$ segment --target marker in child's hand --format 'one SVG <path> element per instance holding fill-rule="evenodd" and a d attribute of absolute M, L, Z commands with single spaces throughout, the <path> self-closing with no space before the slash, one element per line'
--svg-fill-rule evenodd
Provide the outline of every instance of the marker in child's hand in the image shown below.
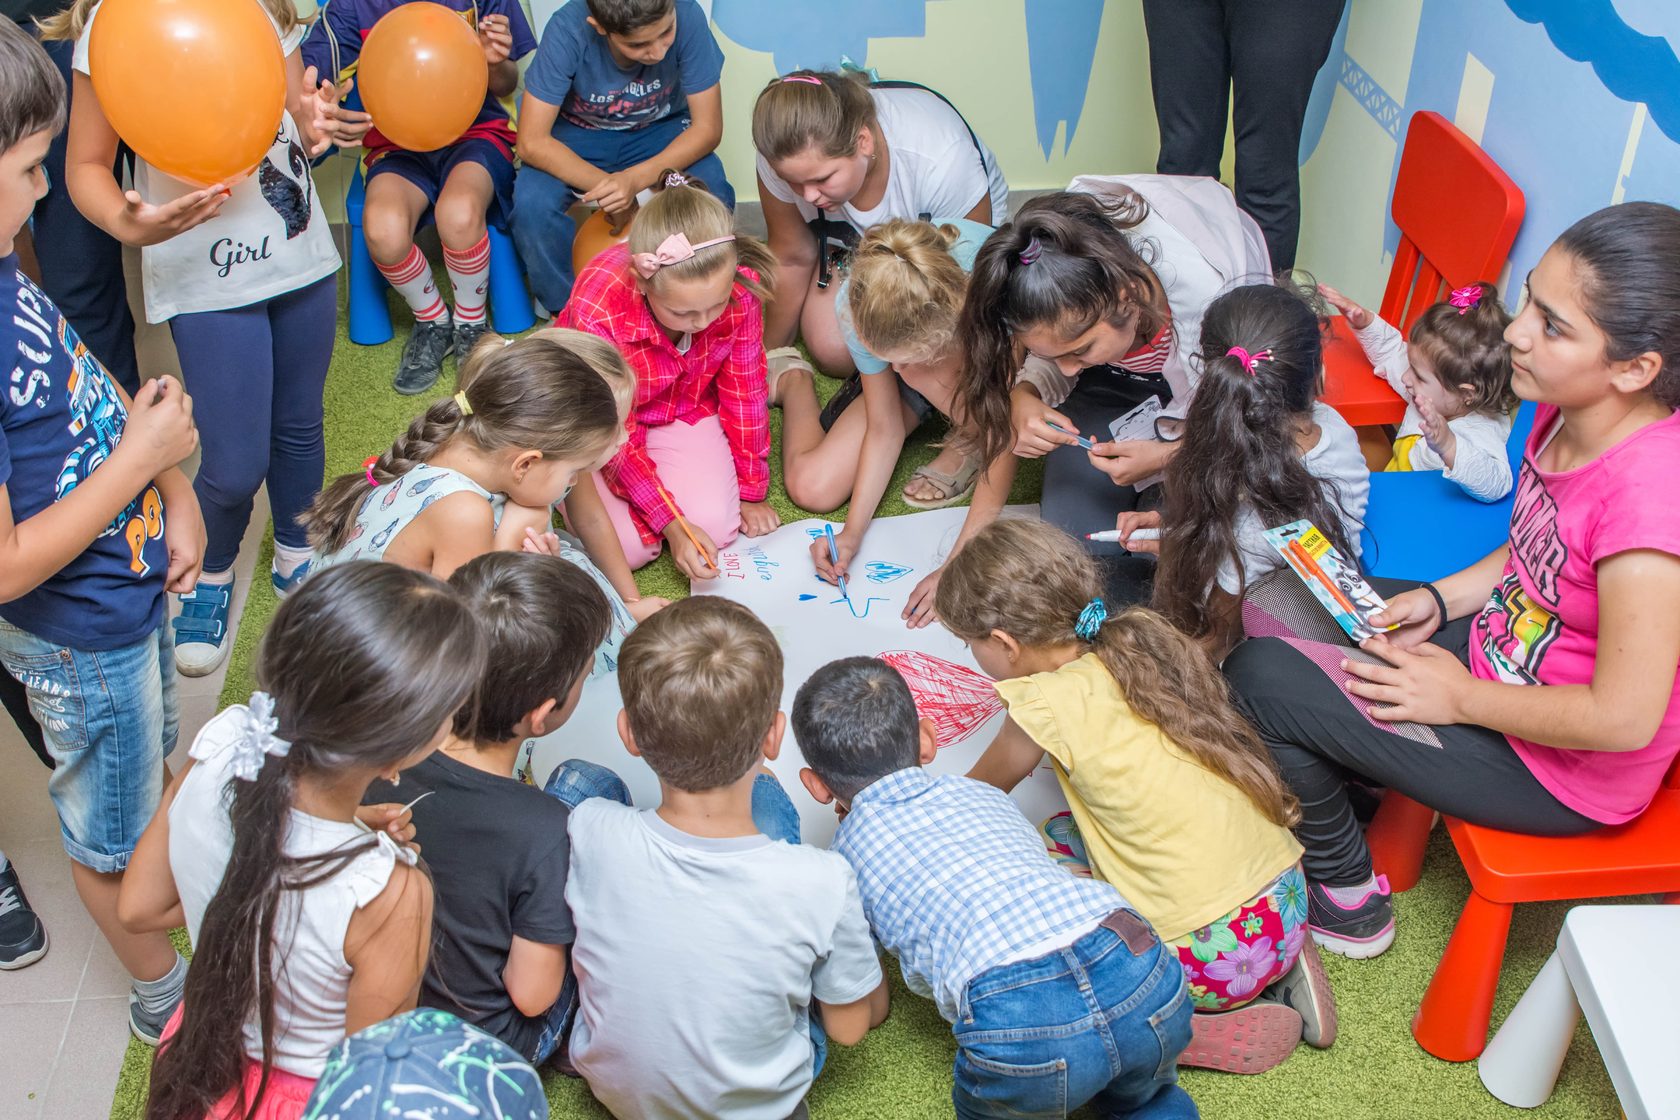
<path fill-rule="evenodd" d="M 1157 528 L 1140 528 L 1132 531 L 1128 534 L 1118 530 L 1110 530 L 1086 534 L 1085 539 L 1095 542 L 1110 543 L 1124 543 L 1132 541 L 1159 541 L 1161 537 L 1161 530 Z"/>
<path fill-rule="evenodd" d="M 417 797 L 402 807 L 395 816 L 399 817 L 411 810 L 420 801 L 431 795 L 436 790 L 428 790 Z"/>
<path fill-rule="evenodd" d="M 849 603 L 849 597 L 844 576 L 839 571 L 839 561 L 835 536 L 832 529 L 832 523 L 824 522 L 824 532 L 831 558 L 831 562 L 836 569 L 837 585 L 844 599 Z"/>
<path fill-rule="evenodd" d="M 1088 451 L 1094 450 L 1095 442 L 1079 433 L 1070 431 L 1053 422 L 1046 421 L 1049 427 L 1073 438 L 1078 446 Z"/>

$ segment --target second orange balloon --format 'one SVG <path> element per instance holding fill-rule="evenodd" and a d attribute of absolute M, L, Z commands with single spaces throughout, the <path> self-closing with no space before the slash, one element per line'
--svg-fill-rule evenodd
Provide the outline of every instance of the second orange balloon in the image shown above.
<path fill-rule="evenodd" d="M 375 128 L 395 145 L 411 151 L 432 151 L 456 141 L 476 119 L 488 90 L 488 67 L 476 32 L 460 15 L 439 3 L 418 2 L 401 4 L 379 19 L 366 37 L 356 73 L 363 100 Z"/>

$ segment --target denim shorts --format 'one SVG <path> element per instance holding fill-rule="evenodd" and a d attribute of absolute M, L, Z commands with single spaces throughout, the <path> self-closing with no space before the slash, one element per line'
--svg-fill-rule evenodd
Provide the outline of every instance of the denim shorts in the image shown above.
<path fill-rule="evenodd" d="M 0 666 L 24 685 L 31 713 L 43 730 L 46 747 L 56 765 L 48 787 L 59 816 L 64 849 L 73 860 L 99 873 L 124 871 L 139 838 L 158 806 L 163 792 L 164 758 L 175 746 L 178 731 L 173 644 L 167 621 L 141 642 L 110 651 L 83 651 L 57 645 L 0 620 Z"/>

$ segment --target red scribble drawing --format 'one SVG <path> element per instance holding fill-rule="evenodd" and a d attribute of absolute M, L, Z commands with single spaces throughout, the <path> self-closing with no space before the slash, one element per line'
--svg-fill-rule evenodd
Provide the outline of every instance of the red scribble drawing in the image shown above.
<path fill-rule="evenodd" d="M 1002 709 L 1002 704 L 990 679 L 972 669 L 935 656 L 913 651 L 889 651 L 879 655 L 880 659 L 897 669 L 907 682 L 920 717 L 934 721 L 939 749 L 945 749 L 969 737 Z"/>

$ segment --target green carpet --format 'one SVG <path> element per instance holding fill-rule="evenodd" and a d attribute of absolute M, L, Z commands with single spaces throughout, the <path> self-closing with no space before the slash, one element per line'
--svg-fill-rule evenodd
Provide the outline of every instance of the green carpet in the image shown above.
<path fill-rule="evenodd" d="M 1468 882 L 1442 830 L 1435 833 L 1421 885 L 1395 900 L 1400 935 L 1391 951 L 1370 962 L 1325 957 L 1340 1007 L 1341 1035 L 1330 1051 L 1299 1050 L 1286 1064 L 1265 1075 L 1244 1077 L 1187 1070 L 1182 1081 L 1207 1117 L 1277 1120 L 1316 1116 L 1350 1120 L 1428 1117 L 1435 1119 L 1521 1117 L 1616 1120 L 1621 1111 L 1584 1025 L 1550 1102 L 1529 1114 L 1503 1105 L 1484 1092 L 1473 1065 L 1438 1062 L 1418 1048 L 1408 1033 L 1410 1020 L 1468 892 Z M 953 1044 L 932 1003 L 908 994 L 893 969 L 893 1015 L 855 1049 L 831 1048 L 829 1065 L 811 1095 L 811 1112 L 819 1120 L 948 1117 Z M 326 392 L 328 474 L 354 470 L 367 455 L 383 450 L 425 401 L 398 397 L 388 387 L 400 342 L 374 348 L 354 347 L 345 336 L 342 325 Z M 1520 906 L 1514 922 L 1493 1022 L 1499 1023 L 1550 953 L 1567 905 Z M 267 579 L 254 582 L 232 653 L 222 704 L 240 702 L 249 695 L 256 644 L 277 604 Z M 152 1050 L 130 1043 L 112 1109 L 113 1120 L 141 1120 Z M 557 1118 L 606 1118 L 582 1082 L 549 1076 L 550 1115 Z M 915 466 L 932 458 L 937 431 L 912 436 L 880 512 L 885 515 L 911 512 L 897 495 Z M 637 574 L 642 591 L 674 598 L 688 594 L 668 555 Z M 809 516 L 788 502 L 775 455 L 771 501 L 786 522 Z M 1012 501 L 1035 501 L 1041 480 L 1040 464 L 1024 464 Z M 435 397 L 450 391 L 452 370 L 448 368 Z M 267 570 L 270 547 L 265 545 L 256 571 Z M 772 412 L 772 432 L 779 440 L 780 412 Z"/>

